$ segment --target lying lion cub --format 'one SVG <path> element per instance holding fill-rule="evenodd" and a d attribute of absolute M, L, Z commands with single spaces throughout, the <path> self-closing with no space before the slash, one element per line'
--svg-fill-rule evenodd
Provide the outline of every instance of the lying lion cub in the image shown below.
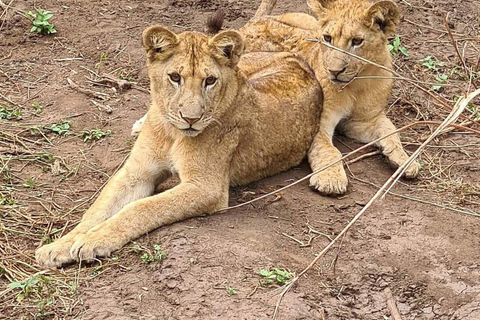
<path fill-rule="evenodd" d="M 243 37 L 236 31 L 224 31 L 212 37 L 195 32 L 176 34 L 161 26 L 153 26 L 143 32 L 143 43 L 146 50 L 151 87 L 152 103 L 142 130 L 125 165 L 108 183 L 95 202 L 87 211 L 79 225 L 64 237 L 37 250 L 36 258 L 39 263 L 52 268 L 76 261 L 87 261 L 108 255 L 131 240 L 156 228 L 192 217 L 214 212 L 228 205 L 229 185 L 241 185 L 281 172 L 299 164 L 305 156 L 316 134 L 322 102 L 321 89 L 309 67 L 289 53 L 262 53 L 250 54 L 240 58 L 244 49 Z M 153 196 L 155 186 L 173 172 L 178 173 L 181 183 L 175 187 Z"/>
<path fill-rule="evenodd" d="M 308 0 L 309 7 L 317 17 L 316 19 L 309 15 L 300 13 L 293 13 L 277 16 L 260 17 L 252 20 L 240 30 L 248 43 L 247 47 L 252 51 L 287 51 L 295 53 L 307 61 L 314 71 L 324 92 L 325 98 L 320 124 L 320 130 L 309 152 L 309 159 L 313 172 L 340 158 L 342 154 L 332 145 L 332 137 L 336 127 L 346 135 L 362 142 L 367 143 L 393 132 L 397 129 L 385 115 L 385 109 L 392 87 L 391 73 L 346 54 L 308 39 L 314 38 L 387 67 L 392 68 L 392 58 L 387 46 L 387 36 L 392 35 L 399 18 L 397 6 L 393 1 L 380 1 L 372 4 L 367 0 Z M 322 172 L 311 177 L 310 184 L 321 192 L 327 194 L 340 194 L 346 192 L 348 183 L 343 164 L 339 163 Z M 395 134 L 376 143 L 393 166 L 401 165 L 409 158 L 403 149 L 399 136 Z M 277 0 L 263 0 L 256 17 L 270 13 Z M 415 162 L 408 167 L 405 175 L 408 179 L 416 177 L 420 166 Z"/>

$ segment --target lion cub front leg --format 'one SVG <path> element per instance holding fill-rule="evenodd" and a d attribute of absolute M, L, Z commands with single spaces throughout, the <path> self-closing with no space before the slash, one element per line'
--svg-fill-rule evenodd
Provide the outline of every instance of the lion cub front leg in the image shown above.
<path fill-rule="evenodd" d="M 166 165 L 148 158 L 148 153 L 144 150 L 139 150 L 135 153 L 135 147 L 131 156 L 121 170 L 112 177 L 92 206 L 88 209 L 82 218 L 81 222 L 71 231 L 66 235 L 52 243 L 44 246 L 36 250 L 36 259 L 39 264 L 48 267 L 58 267 L 75 261 L 70 254 L 71 247 L 78 237 L 84 234 L 93 227 L 117 213 L 127 204 L 138 199 L 143 198 L 152 194 L 156 184 L 163 177 L 169 176 L 165 171 Z"/>
<path fill-rule="evenodd" d="M 343 115 L 334 112 L 324 107 L 321 117 L 319 130 L 308 153 L 308 158 L 312 171 L 318 170 L 341 158 L 343 154 L 333 145 L 332 140 L 334 132 L 336 126 L 343 117 Z M 342 162 L 339 162 L 315 175 L 310 178 L 310 186 L 323 194 L 329 195 L 342 194 L 347 191 L 348 179 L 345 171 Z"/>
<path fill-rule="evenodd" d="M 390 134 L 396 130 L 396 129 L 392 122 L 383 113 L 378 116 L 368 121 L 357 121 L 354 119 L 346 123 L 343 127 L 344 134 L 350 137 L 365 143 L 367 143 Z M 383 139 L 375 144 L 381 149 L 383 154 L 387 157 L 388 161 L 392 167 L 397 168 L 406 162 L 409 157 L 404 150 L 400 138 L 398 134 L 393 134 L 388 137 Z M 405 172 L 405 178 L 412 179 L 418 176 L 420 165 L 415 161 L 409 166 Z"/>
<path fill-rule="evenodd" d="M 91 261 L 97 257 L 107 257 L 114 251 L 119 249 L 129 242 L 159 227 L 200 215 L 213 212 L 221 207 L 228 198 L 228 186 L 225 188 L 217 187 L 211 183 L 195 181 L 196 182 L 182 182 L 177 186 L 160 194 L 136 201 L 123 208 L 119 213 L 91 229 L 86 233 L 77 238 L 71 249 L 71 256 L 83 261 Z"/>

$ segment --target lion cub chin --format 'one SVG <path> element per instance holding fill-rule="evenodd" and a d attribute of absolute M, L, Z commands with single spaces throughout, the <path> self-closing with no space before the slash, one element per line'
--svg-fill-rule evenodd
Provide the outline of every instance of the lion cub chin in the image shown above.
<path fill-rule="evenodd" d="M 306 64 L 289 53 L 259 53 L 242 56 L 245 41 L 237 31 L 224 31 L 212 37 L 194 31 L 176 34 L 161 26 L 155 26 L 144 30 L 143 37 L 151 86 L 152 104 L 130 156 L 123 167 L 111 179 L 74 229 L 62 238 L 37 250 L 36 259 L 40 264 L 50 267 L 57 267 L 77 261 L 91 261 L 98 257 L 107 256 L 130 241 L 156 228 L 195 216 L 211 213 L 228 206 L 229 185 L 245 184 L 288 169 L 299 164 L 305 156 L 316 134 L 322 102 L 322 93 L 313 73 Z M 182 181 L 172 189 L 154 195 L 155 186 L 174 172 Z"/>
<path fill-rule="evenodd" d="M 385 113 L 388 98 L 391 92 L 393 82 L 391 73 L 311 39 L 316 39 L 392 69 L 392 57 L 387 47 L 389 35 L 394 34 L 394 29 L 399 20 L 398 6 L 392 1 L 379 1 L 373 4 L 367 0 L 308 0 L 308 4 L 317 19 L 309 15 L 301 13 L 291 13 L 278 16 L 270 16 L 255 18 L 239 31 L 246 37 L 249 50 L 289 51 L 297 54 L 308 62 L 312 68 L 324 92 L 325 99 L 320 124 L 320 133 L 316 138 L 309 152 L 309 159 L 313 171 L 317 170 L 342 157 L 341 153 L 333 146 L 332 139 L 335 129 L 350 137 L 362 142 L 367 143 L 388 135 L 392 135 L 376 143 L 391 164 L 396 167 L 406 162 L 408 157 L 397 134 L 392 134 L 396 129 Z M 326 170 L 313 176 L 310 181 L 311 186 L 324 194 L 340 194 L 346 192 L 348 181 L 343 165 L 339 163 Z M 263 0 L 256 17 L 270 13 L 277 0 Z M 417 177 L 420 166 L 415 161 L 407 169 L 405 176 L 409 178 Z"/>

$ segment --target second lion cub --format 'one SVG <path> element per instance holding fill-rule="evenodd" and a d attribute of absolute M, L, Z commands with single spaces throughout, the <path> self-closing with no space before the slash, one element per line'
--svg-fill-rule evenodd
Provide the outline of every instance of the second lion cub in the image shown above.
<path fill-rule="evenodd" d="M 392 67 L 392 58 L 387 46 L 388 42 L 387 37 L 393 33 L 399 18 L 397 5 L 391 1 L 380 1 L 372 4 L 369 0 L 308 0 L 308 5 L 317 18 L 301 13 L 291 13 L 278 16 L 261 16 L 270 12 L 276 2 L 275 0 L 263 0 L 255 18 L 240 30 L 245 37 L 250 51 L 286 51 L 295 53 L 307 61 L 312 68 L 324 92 L 324 102 L 320 125 L 320 130 L 309 152 L 309 159 L 313 172 L 340 158 L 341 154 L 332 143 L 333 132 L 336 128 L 351 138 L 367 143 L 394 132 L 396 128 L 386 116 L 385 109 L 392 87 L 392 73 L 311 40 L 311 38 L 329 43 L 338 48 L 390 68 Z M 348 181 L 343 165 L 339 163 L 314 176 L 310 180 L 310 185 L 325 194 L 340 194 L 346 192 Z M 398 135 L 395 134 L 376 143 L 393 167 L 401 165 L 408 159 Z M 416 177 L 419 171 L 419 165 L 415 162 L 408 167 L 405 175 L 408 179 Z"/>

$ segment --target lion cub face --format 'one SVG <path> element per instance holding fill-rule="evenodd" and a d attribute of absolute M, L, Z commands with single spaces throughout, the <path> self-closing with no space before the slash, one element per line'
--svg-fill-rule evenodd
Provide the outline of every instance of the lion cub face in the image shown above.
<path fill-rule="evenodd" d="M 237 31 L 225 31 L 212 37 L 196 32 L 185 32 L 178 35 L 161 26 L 153 26 L 143 31 L 143 44 L 147 54 L 147 62 L 151 85 L 152 99 L 160 113 L 160 119 L 165 121 L 187 136 L 195 136 L 201 133 L 212 121 L 221 116 L 230 103 L 223 98 L 229 90 L 235 89 L 237 70 L 237 63 L 244 49 L 243 39 Z"/>
<path fill-rule="evenodd" d="M 391 57 L 386 47 L 388 43 L 387 36 L 393 33 L 395 25 L 399 22 L 397 5 L 391 1 L 380 1 L 372 4 L 367 0 L 308 0 L 308 4 L 317 17 L 320 25 L 319 38 L 324 41 L 344 50 L 372 61 L 383 64 Z M 363 72 L 368 64 L 356 58 L 322 45 L 324 67 L 330 80 L 338 84 L 347 83 Z"/>

